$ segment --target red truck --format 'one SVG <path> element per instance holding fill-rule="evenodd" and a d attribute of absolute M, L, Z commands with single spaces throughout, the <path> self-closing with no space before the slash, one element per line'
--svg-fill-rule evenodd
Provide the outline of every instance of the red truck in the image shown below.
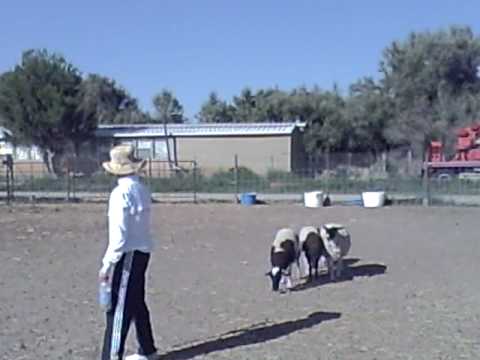
<path fill-rule="evenodd" d="M 466 179 L 480 180 L 480 123 L 461 128 L 456 131 L 456 136 L 455 153 L 452 159 L 448 160 L 445 159 L 442 141 L 431 141 L 427 157 L 428 175 L 439 180 L 450 180 L 455 177 Z"/>

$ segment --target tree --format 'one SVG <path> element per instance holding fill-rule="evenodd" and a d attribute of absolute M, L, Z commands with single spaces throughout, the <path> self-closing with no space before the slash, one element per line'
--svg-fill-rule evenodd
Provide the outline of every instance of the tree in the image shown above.
<path fill-rule="evenodd" d="M 95 127 L 89 119 L 82 123 L 76 123 L 82 119 L 75 116 L 78 102 L 77 94 L 82 82 L 81 76 L 78 70 L 61 56 L 56 54 L 50 54 L 45 50 L 30 50 L 23 53 L 21 63 L 12 70 L 3 74 L 0 79 L 0 115 L 4 118 L 5 124 L 13 133 L 17 142 L 36 145 L 43 151 L 45 163 L 50 171 L 55 171 L 54 157 L 65 152 L 67 146 L 80 141 L 92 133 Z"/>
<path fill-rule="evenodd" d="M 132 98 L 112 80 L 96 75 L 90 75 L 84 79 L 78 69 L 57 54 L 51 54 L 44 50 L 29 50 L 23 53 L 21 61 L 13 70 L 3 73 L 0 77 L 0 115 L 4 120 L 4 125 L 12 131 L 16 142 L 40 147 L 45 163 L 50 172 L 61 175 L 60 162 L 62 156 L 71 153 L 78 155 L 80 145 L 92 137 L 99 121 L 106 123 L 125 121 L 120 119 L 130 119 L 139 112 L 136 100 Z"/>
<path fill-rule="evenodd" d="M 253 113 L 253 122 L 283 122 L 292 121 L 288 113 L 290 103 L 288 94 L 286 92 L 276 89 L 260 89 L 255 95 L 255 105 Z"/>
<path fill-rule="evenodd" d="M 154 97 L 153 102 L 154 106 L 156 110 L 156 116 L 154 119 L 159 122 L 163 123 L 168 162 L 170 168 L 173 168 L 173 160 L 171 154 L 170 145 L 168 139 L 169 134 L 168 133 L 167 123 L 184 123 L 183 111 L 183 107 L 178 100 L 171 91 L 164 89 L 159 94 Z"/>
<path fill-rule="evenodd" d="M 117 84 L 114 80 L 96 74 L 92 74 L 82 81 L 82 83 L 79 94 L 80 101 L 79 106 L 80 111 L 96 118 L 98 123 L 105 124 L 147 123 L 149 119 L 148 115 L 142 112 L 139 108 L 137 100 L 129 95 L 126 90 Z"/>
<path fill-rule="evenodd" d="M 350 90 L 350 94 L 346 100 L 345 113 L 346 121 L 348 125 L 347 140 L 348 151 L 370 151 L 377 155 L 381 151 L 388 150 L 389 145 L 385 131 L 394 119 L 394 105 L 392 99 L 388 97 L 382 86 L 370 78 L 365 78 L 351 85 Z"/>
<path fill-rule="evenodd" d="M 412 33 L 405 42 L 394 42 L 384 52 L 380 67 L 384 76 L 382 80 L 386 93 L 394 101 L 395 119 L 388 131 L 390 142 L 408 144 L 423 152 L 431 139 L 449 136 L 453 127 L 470 120 L 469 111 L 477 107 L 469 99 L 470 95 L 477 97 L 480 91 L 480 82 L 478 76 L 478 68 L 480 64 L 480 41 L 468 27 L 451 27 L 447 31 Z M 470 106 L 465 106 L 466 113 L 454 115 L 449 111 L 445 111 L 445 104 L 470 102 Z"/>
<path fill-rule="evenodd" d="M 245 123 L 250 122 L 254 122 L 255 120 L 254 113 L 256 105 L 256 99 L 253 93 L 250 88 L 244 88 L 239 96 L 233 96 L 233 105 L 235 108 L 235 122 Z"/>
<path fill-rule="evenodd" d="M 305 97 L 303 102 L 298 103 L 303 109 L 303 114 L 304 118 L 307 123 L 307 128 L 305 136 L 306 149 L 310 154 L 314 154 L 318 152 L 328 153 L 332 151 L 341 151 L 346 149 L 346 145 L 345 141 L 348 128 L 345 118 L 344 113 L 345 102 L 336 89 L 332 91 L 322 91 L 316 89 L 301 96 Z"/>
<path fill-rule="evenodd" d="M 184 112 L 183 107 L 179 101 L 174 95 L 171 91 L 164 89 L 153 98 L 153 103 L 156 113 L 153 118 L 154 122 L 167 123 L 183 123 L 185 119 L 184 118 Z"/>
<path fill-rule="evenodd" d="M 203 123 L 229 123 L 233 122 L 235 115 L 235 108 L 219 98 L 215 92 L 211 92 L 207 101 L 203 103 L 200 112 L 195 116 L 199 121 Z"/>

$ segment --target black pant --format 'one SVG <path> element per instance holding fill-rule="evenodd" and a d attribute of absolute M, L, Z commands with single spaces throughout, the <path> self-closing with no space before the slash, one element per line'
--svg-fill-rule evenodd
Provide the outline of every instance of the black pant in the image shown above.
<path fill-rule="evenodd" d="M 119 262 L 115 265 L 112 282 L 112 309 L 106 313 L 106 328 L 102 356 L 102 360 L 123 359 L 124 348 L 127 335 L 131 321 L 134 320 L 139 348 L 138 353 L 142 355 L 149 355 L 156 352 L 152 331 L 149 312 L 145 300 L 145 273 L 149 262 L 150 254 L 137 251 L 124 254 Z"/>

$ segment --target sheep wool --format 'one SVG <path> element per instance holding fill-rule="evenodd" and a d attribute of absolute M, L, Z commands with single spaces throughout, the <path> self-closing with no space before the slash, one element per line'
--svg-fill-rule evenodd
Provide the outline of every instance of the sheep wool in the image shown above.
<path fill-rule="evenodd" d="M 302 227 L 299 234 L 300 247 L 301 249 L 304 242 L 305 242 L 307 238 L 310 233 L 319 234 L 319 229 L 312 226 L 304 226 L 306 227 Z"/>
<path fill-rule="evenodd" d="M 283 252 L 284 250 L 281 246 L 282 243 L 287 240 L 292 240 L 295 244 L 297 243 L 296 239 L 297 239 L 295 232 L 291 229 L 287 228 L 282 228 L 284 229 L 281 229 L 277 232 L 272 245 L 274 249 L 274 252 Z"/>
<path fill-rule="evenodd" d="M 339 224 L 330 223 L 328 224 L 324 224 L 320 229 L 320 235 L 325 247 L 327 251 L 334 261 L 336 261 L 343 257 L 347 255 L 350 249 L 351 245 L 351 239 L 349 233 L 343 225 Z"/>

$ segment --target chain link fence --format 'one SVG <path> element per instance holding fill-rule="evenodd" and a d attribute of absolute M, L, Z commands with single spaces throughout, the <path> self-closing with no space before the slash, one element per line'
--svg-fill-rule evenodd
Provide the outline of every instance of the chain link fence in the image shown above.
<path fill-rule="evenodd" d="M 301 201 L 304 193 L 311 191 L 321 191 L 339 199 L 343 198 L 358 203 L 362 192 L 371 191 L 385 191 L 389 198 L 408 203 L 480 205 L 480 182 L 474 178 L 453 177 L 447 180 L 422 177 L 423 160 L 413 155 L 408 149 L 374 155 L 370 153 L 336 153 L 324 154 L 308 161 L 308 168 L 291 171 L 270 167 L 261 173 L 254 172 L 242 164 L 241 156 L 232 160 L 232 167 L 225 169 L 202 168 L 194 161 L 183 161 L 173 162 L 154 160 L 148 160 L 143 175 L 152 192 L 154 201 L 167 202 L 195 202 L 207 200 L 228 201 L 238 201 L 242 193 L 253 192 L 258 194 L 258 198 Z M 7 193 L 13 194 L 15 201 L 105 201 L 116 183 L 115 178 L 104 173 L 98 163 L 93 168 L 79 162 L 73 162 L 67 165 L 62 176 L 55 176 L 49 173 L 43 163 L 38 161 L 23 161 L 14 163 L 13 177 L 8 184 L 4 167 L 0 177 L 0 196 L 6 199 Z"/>

